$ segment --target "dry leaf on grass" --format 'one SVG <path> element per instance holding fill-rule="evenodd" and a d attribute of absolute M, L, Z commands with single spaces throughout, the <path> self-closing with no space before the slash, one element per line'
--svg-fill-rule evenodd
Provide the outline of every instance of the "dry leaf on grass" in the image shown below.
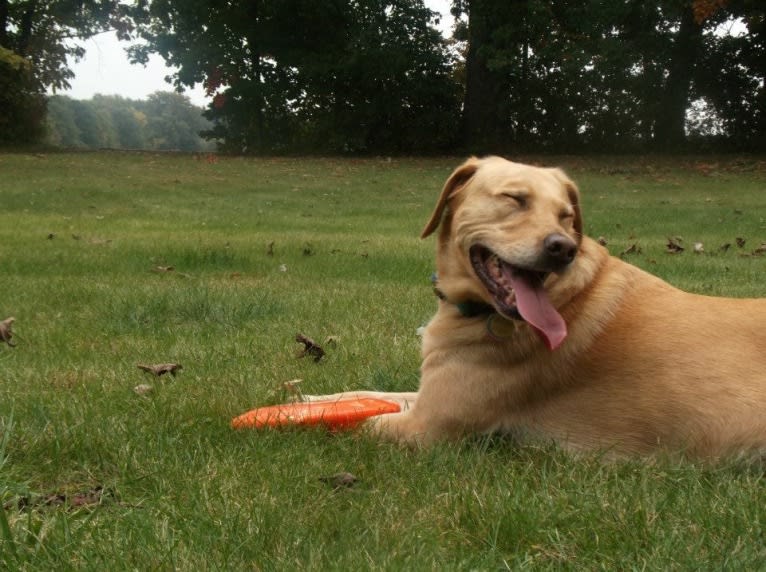
<path fill-rule="evenodd" d="M 354 475 L 348 472 L 341 472 L 333 475 L 320 477 L 319 480 L 331 486 L 335 490 L 346 488 L 350 488 L 358 482 L 358 478 Z"/>
<path fill-rule="evenodd" d="M 0 341 L 6 344 L 11 347 L 15 347 L 17 345 L 11 341 L 12 335 L 12 325 L 15 321 L 15 317 L 8 317 L 0 323 Z"/>
<path fill-rule="evenodd" d="M 621 258 L 622 256 L 637 254 L 635 255 L 641 254 L 642 250 L 640 246 L 636 243 L 633 243 L 626 249 L 620 253 Z"/>
<path fill-rule="evenodd" d="M 139 384 L 132 389 L 137 394 L 143 396 L 147 395 L 153 391 L 153 386 L 146 384 Z"/>
<path fill-rule="evenodd" d="M 666 246 L 666 252 L 671 254 L 675 254 L 683 252 L 686 249 L 679 243 L 683 240 L 679 237 L 671 238 L 669 236 Z"/>
<path fill-rule="evenodd" d="M 155 376 L 159 377 L 169 372 L 174 378 L 178 370 L 184 369 L 181 364 L 171 363 L 167 363 L 163 364 L 157 364 L 151 365 L 137 364 L 138 368 Z"/>
<path fill-rule="evenodd" d="M 312 356 L 315 362 L 319 362 L 325 354 L 325 350 L 310 338 L 299 333 L 295 337 L 296 342 L 303 344 L 304 348 L 297 357 L 302 358 L 308 355 Z"/>

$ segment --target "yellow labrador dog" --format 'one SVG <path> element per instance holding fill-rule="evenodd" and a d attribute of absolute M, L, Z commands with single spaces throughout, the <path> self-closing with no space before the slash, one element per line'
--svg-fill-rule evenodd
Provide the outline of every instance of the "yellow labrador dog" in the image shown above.
<path fill-rule="evenodd" d="M 492 157 L 468 160 L 451 175 L 421 236 L 426 237 L 438 230 L 437 256 L 439 309 L 423 333 L 421 384 L 417 393 L 354 392 L 321 397 L 375 396 L 400 402 L 404 411 L 372 418 L 366 426 L 383 437 L 407 443 L 426 444 L 474 433 L 509 432 L 518 437 L 552 441 L 571 451 L 603 450 L 616 456 L 649 454 L 661 450 L 681 451 L 696 457 L 713 458 L 732 453 L 766 451 L 766 299 L 728 299 L 689 294 L 611 255 L 601 245 L 583 235 L 579 193 L 574 183 L 559 169 L 538 168 Z"/>

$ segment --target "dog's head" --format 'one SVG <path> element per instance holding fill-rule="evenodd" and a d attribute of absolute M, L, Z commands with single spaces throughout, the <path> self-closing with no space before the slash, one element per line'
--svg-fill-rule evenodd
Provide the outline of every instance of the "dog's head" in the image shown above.
<path fill-rule="evenodd" d="M 566 336 L 566 324 L 551 303 L 547 291 L 575 260 L 582 237 L 582 220 L 579 204 L 579 193 L 575 185 L 561 170 L 534 167 L 511 162 L 497 156 L 480 159 L 470 159 L 453 172 L 443 189 L 433 213 L 421 235 L 424 239 L 441 226 L 439 240 L 438 269 L 441 287 L 449 300 L 459 302 L 478 299 L 492 304 L 499 313 L 509 318 L 526 320 L 539 332 L 550 348 L 556 348 Z"/>

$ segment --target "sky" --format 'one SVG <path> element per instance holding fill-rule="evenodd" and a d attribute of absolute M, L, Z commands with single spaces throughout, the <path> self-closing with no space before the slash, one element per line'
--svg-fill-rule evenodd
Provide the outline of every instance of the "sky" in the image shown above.
<path fill-rule="evenodd" d="M 131 99 L 144 99 L 150 94 L 156 91 L 169 91 L 174 89 L 172 85 L 164 81 L 165 76 L 171 75 L 174 69 L 166 67 L 162 58 L 155 55 L 151 57 L 146 67 L 129 63 L 125 50 L 129 44 L 117 40 L 113 32 L 98 35 L 81 43 L 86 50 L 85 57 L 78 62 L 70 63 L 75 76 L 70 82 L 72 88 L 56 92 L 77 99 L 90 99 L 94 94 L 117 95 Z M 443 33 L 449 36 L 452 20 L 449 11 L 451 0 L 425 0 L 426 6 L 442 14 L 441 28 Z M 205 106 L 208 102 L 202 86 L 198 85 L 195 89 L 184 92 L 196 106 Z"/>

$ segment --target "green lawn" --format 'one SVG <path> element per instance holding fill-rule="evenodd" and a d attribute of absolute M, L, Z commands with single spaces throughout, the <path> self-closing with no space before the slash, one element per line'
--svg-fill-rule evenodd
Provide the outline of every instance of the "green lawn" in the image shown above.
<path fill-rule="evenodd" d="M 15 348 L 0 347 L 0 568 L 30 570 L 472 570 L 535 569 L 757 570 L 766 568 L 766 489 L 762 468 L 732 463 L 715 467 L 637 461 L 605 465 L 596 457 L 575 460 L 552 448 L 518 448 L 498 437 L 411 451 L 353 434 L 329 434 L 321 430 L 232 431 L 230 418 L 256 406 L 289 399 L 282 383 L 299 377 L 303 392 L 316 394 L 352 389 L 412 390 L 418 386 L 419 328 L 437 306 L 428 281 L 433 268 L 433 242 L 417 238 L 445 179 L 461 159 L 254 159 L 118 153 L 0 154 L 0 320 L 13 315 Z M 582 189 L 587 234 L 606 238 L 613 255 L 637 247 L 624 258 L 688 290 L 714 295 L 766 296 L 766 257 L 751 254 L 766 238 L 766 161 L 754 158 L 563 158 L 544 161 L 565 167 Z M 299 331 L 325 345 L 327 356 L 319 363 L 297 357 Z M 177 362 L 185 367 L 176 378 L 152 378 L 135 364 Z M 319 478 L 345 470 L 359 478 L 352 488 L 336 490 Z M 667 237 L 682 237 L 684 253 L 666 254 Z M 133 391 L 141 383 L 153 387 L 145 396 Z M 704 243 L 703 254 L 692 253 L 694 242 Z"/>

